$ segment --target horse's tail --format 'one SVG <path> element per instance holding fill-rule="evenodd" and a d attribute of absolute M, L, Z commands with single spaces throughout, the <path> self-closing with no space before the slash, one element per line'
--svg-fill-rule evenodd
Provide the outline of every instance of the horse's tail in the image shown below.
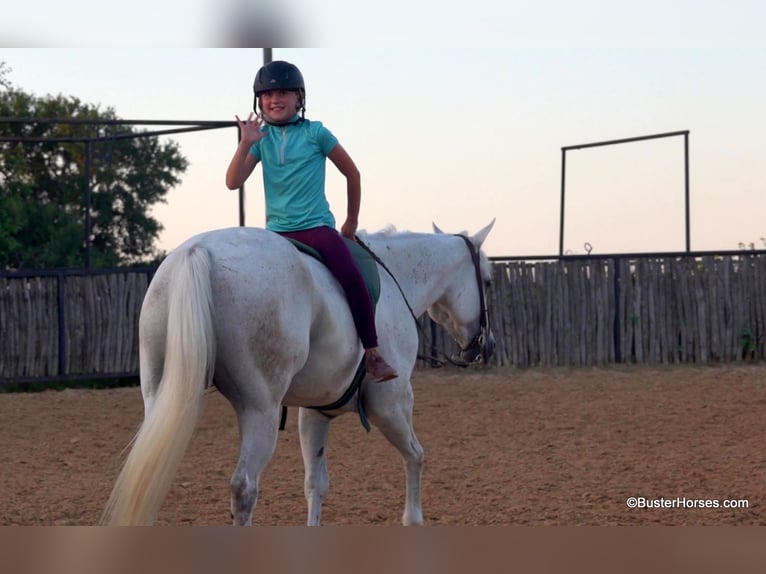
<path fill-rule="evenodd" d="M 102 518 L 102 523 L 116 525 L 141 525 L 153 523 L 190 441 L 202 408 L 204 391 L 211 381 L 215 362 L 215 348 L 210 273 L 210 258 L 206 250 L 199 246 L 194 246 L 179 255 L 172 268 L 168 292 L 168 316 L 166 346 L 163 373 L 153 405 L 134 438 L 133 445 L 114 487 Z"/>

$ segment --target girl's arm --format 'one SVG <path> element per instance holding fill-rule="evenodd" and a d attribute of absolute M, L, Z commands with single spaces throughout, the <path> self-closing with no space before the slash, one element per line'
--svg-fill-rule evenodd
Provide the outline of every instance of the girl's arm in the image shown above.
<path fill-rule="evenodd" d="M 348 202 L 346 219 L 341 228 L 341 234 L 350 239 L 354 239 L 358 225 L 358 219 L 361 201 L 361 179 L 359 171 L 352 159 L 343 147 L 338 143 L 327 156 L 342 174 L 346 177 L 347 183 L 347 192 Z"/>
<path fill-rule="evenodd" d="M 231 190 L 237 189 L 243 185 L 254 169 L 258 162 L 256 157 L 249 153 L 250 147 L 259 140 L 267 135 L 260 131 L 263 120 L 258 116 L 254 116 L 252 112 L 249 117 L 244 122 L 240 120 L 238 116 L 235 116 L 239 125 L 240 131 L 240 141 L 228 168 L 226 174 L 226 186 Z"/>

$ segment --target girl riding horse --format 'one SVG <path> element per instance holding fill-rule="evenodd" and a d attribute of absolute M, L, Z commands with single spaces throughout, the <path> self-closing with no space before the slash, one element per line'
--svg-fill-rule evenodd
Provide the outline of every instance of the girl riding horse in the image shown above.
<path fill-rule="evenodd" d="M 368 376 L 378 383 L 399 376 L 379 353 L 373 305 L 363 279 L 341 235 L 353 240 L 357 230 L 361 196 L 360 174 L 354 162 L 332 133 L 320 122 L 305 119 L 305 87 L 302 74 L 295 65 L 282 61 L 273 61 L 263 66 L 256 75 L 254 85 L 254 110 L 244 122 L 235 115 L 242 136 L 226 173 L 226 186 L 232 190 L 241 187 L 258 163 L 262 163 L 266 206 L 266 228 L 277 233 L 308 245 L 318 251 L 328 268 L 341 285 L 347 297 L 356 328 L 365 351 L 365 364 Z M 327 157 L 347 179 L 348 213 L 339 233 L 335 230 L 335 220 L 325 195 L 325 167 Z"/>

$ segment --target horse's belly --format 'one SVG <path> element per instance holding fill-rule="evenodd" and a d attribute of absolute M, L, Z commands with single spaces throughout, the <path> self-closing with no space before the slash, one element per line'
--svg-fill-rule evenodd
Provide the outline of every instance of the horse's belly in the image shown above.
<path fill-rule="evenodd" d="M 340 369 L 339 368 L 318 370 L 310 368 L 304 369 L 295 376 L 282 402 L 286 406 L 320 406 L 334 403 L 344 394 L 352 383 L 359 363 L 353 367 Z"/>
<path fill-rule="evenodd" d="M 349 312 L 346 318 L 342 312 L 326 325 L 315 325 L 312 332 L 308 358 L 303 366 L 294 377 L 283 400 L 284 404 L 299 406 L 323 405 L 334 402 L 345 392 L 352 381 L 363 355 L 363 350 Z"/>

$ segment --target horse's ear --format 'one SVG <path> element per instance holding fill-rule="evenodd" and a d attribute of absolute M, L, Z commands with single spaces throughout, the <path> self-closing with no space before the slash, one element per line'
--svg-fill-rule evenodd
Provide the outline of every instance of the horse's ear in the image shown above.
<path fill-rule="evenodd" d="M 486 226 L 471 237 L 472 242 L 478 247 L 480 247 L 486 239 L 494 224 L 496 219 L 494 217 L 493 220 Z"/>
<path fill-rule="evenodd" d="M 432 226 L 435 234 L 442 234 L 444 233 L 436 224 L 432 222 Z"/>

